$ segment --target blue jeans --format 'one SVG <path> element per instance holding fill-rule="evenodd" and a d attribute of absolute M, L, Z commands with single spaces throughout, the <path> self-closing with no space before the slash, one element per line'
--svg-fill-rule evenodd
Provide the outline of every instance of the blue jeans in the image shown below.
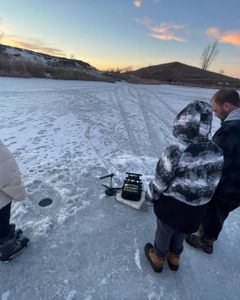
<path fill-rule="evenodd" d="M 170 227 L 164 223 L 159 219 L 157 219 L 157 227 L 154 244 L 154 247 L 157 255 L 164 258 L 169 250 L 170 251 L 176 255 L 180 255 L 183 250 L 184 234 Z"/>

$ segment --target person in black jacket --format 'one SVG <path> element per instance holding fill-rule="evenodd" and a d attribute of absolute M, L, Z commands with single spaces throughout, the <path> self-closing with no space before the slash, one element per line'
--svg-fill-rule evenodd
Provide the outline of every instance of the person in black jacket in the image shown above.
<path fill-rule="evenodd" d="M 165 256 L 171 270 L 178 270 L 180 255 L 183 250 L 184 233 L 188 234 L 196 231 L 201 223 L 206 212 L 207 206 L 221 177 L 221 172 L 223 165 L 223 157 L 222 150 L 214 143 L 210 140 L 210 136 L 213 113 L 209 104 L 202 101 L 196 101 L 186 106 L 177 116 L 173 128 L 173 134 L 177 139 L 176 144 L 171 145 L 165 149 L 157 163 L 155 177 L 150 183 L 146 195 L 146 199 L 154 202 L 154 211 L 157 217 L 157 227 L 154 245 L 147 243 L 145 246 L 145 254 L 155 272 L 162 272 Z"/>
<path fill-rule="evenodd" d="M 220 118 L 222 124 L 213 137 L 213 141 L 222 148 L 224 155 L 224 166 L 221 179 L 209 204 L 205 219 L 197 233 L 187 236 L 186 240 L 190 245 L 200 249 L 209 254 L 213 253 L 213 244 L 217 239 L 223 227 L 224 222 L 227 218 L 230 212 L 240 206 L 240 98 L 238 92 L 233 89 L 221 89 L 215 93 L 211 100 L 212 109 L 215 113 L 216 117 Z"/>

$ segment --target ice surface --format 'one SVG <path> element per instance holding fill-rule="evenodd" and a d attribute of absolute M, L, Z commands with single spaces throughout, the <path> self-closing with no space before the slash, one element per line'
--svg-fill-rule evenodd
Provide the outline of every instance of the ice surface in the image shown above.
<path fill-rule="evenodd" d="M 20 167 L 28 193 L 28 197 L 25 202 L 13 204 L 12 221 L 22 228 L 31 241 L 29 248 L 9 263 L 0 265 L 0 296 L 2 300 L 23 299 L 82 299 L 86 300 L 143 299 L 212 299 L 239 299 L 240 277 L 240 258 L 239 254 L 240 238 L 240 213 L 238 209 L 228 218 L 212 256 L 200 252 L 186 245 L 181 260 L 180 270 L 174 273 L 165 265 L 162 274 L 154 273 L 144 255 L 143 245 L 154 240 L 156 220 L 151 209 L 145 212 L 135 210 L 105 196 L 98 177 L 115 172 L 114 185 L 119 187 L 127 171 L 142 173 L 144 186 L 153 178 L 156 164 L 163 149 L 172 142 L 172 122 L 177 113 L 189 102 L 197 100 L 209 101 L 215 91 L 210 89 L 191 88 L 162 85 L 132 85 L 124 83 L 111 84 L 98 82 L 0 78 L 0 138 L 8 147 L 15 157 Z M 48 197 L 54 200 L 51 206 L 43 208 L 38 205 L 39 200 Z M 213 130 L 218 128 L 220 122 L 214 119 Z"/>

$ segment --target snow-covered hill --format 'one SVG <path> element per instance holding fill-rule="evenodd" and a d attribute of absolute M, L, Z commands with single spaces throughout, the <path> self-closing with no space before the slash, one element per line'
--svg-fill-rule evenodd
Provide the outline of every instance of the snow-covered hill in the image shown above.
<path fill-rule="evenodd" d="M 61 81 L 57 80 L 0 78 L 0 120 L 0 138 L 9 148 L 19 163 L 28 192 L 28 197 L 25 202 L 14 204 L 12 219 L 32 241 L 28 249 L 9 263 L 0 265 L 0 297 L 4 300 L 47 299 L 64 299 L 105 300 L 123 299 L 150 300 L 164 299 L 239 300 L 240 278 L 240 258 L 238 254 L 240 243 L 240 209 L 233 212 L 227 221 L 218 242 L 213 255 L 207 255 L 186 245 L 182 256 L 180 270 L 174 273 L 165 265 L 163 272 L 159 274 L 154 273 L 144 255 L 144 243 L 153 241 L 156 221 L 151 208 L 146 212 L 138 211 L 118 203 L 112 198 L 106 198 L 100 183 L 108 183 L 108 180 L 101 182 L 98 177 L 112 172 L 116 174 L 115 185 L 119 185 L 124 177 L 126 171 L 142 173 L 145 186 L 153 176 L 155 165 L 162 150 L 172 141 L 171 132 L 171 125 L 176 113 L 192 100 L 209 100 L 215 90 L 169 86 L 131 85 L 124 83 L 111 84 L 107 83 L 79 81 Z M 45 208 L 38 206 L 39 199 L 49 197 L 53 199 L 53 204 Z M 214 132 L 220 124 L 214 120 Z"/>
<path fill-rule="evenodd" d="M 112 78 L 103 72 L 99 71 L 94 67 L 87 63 L 80 60 L 64 58 L 65 57 L 57 57 L 29 50 L 3 45 L 0 44 L 0 76 L 27 77 L 33 77 L 63 79 L 74 79 L 91 80 L 113 82 L 115 81 Z"/>
<path fill-rule="evenodd" d="M 45 65 L 55 65 L 53 66 L 60 65 L 67 66 L 75 68 L 78 67 L 83 67 L 92 70 L 96 70 L 96 68 L 95 68 L 89 64 L 80 60 L 73 59 L 69 59 L 62 57 L 56 57 L 49 55 L 25 49 L 18 48 L 4 45 L 0 45 L 0 52 L 4 54 L 8 57 L 13 60 L 44 64 Z"/>

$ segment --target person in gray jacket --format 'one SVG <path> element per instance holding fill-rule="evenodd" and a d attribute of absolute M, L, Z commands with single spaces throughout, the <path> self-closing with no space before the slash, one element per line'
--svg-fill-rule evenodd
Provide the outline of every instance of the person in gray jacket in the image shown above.
<path fill-rule="evenodd" d="M 8 261 L 24 248 L 28 245 L 29 239 L 22 235 L 22 231 L 20 229 L 16 230 L 15 228 L 15 224 L 10 224 L 11 206 L 13 200 L 18 201 L 22 201 L 26 196 L 26 192 L 21 180 L 20 172 L 17 164 L 14 158 L 10 152 L 0 140 L 0 261 Z"/>
<path fill-rule="evenodd" d="M 165 149 L 157 163 L 155 177 L 150 183 L 146 195 L 146 199 L 154 202 L 154 211 L 157 218 L 157 227 L 154 244 L 148 243 L 145 246 L 145 254 L 155 272 L 162 272 L 165 257 L 171 270 L 178 271 L 180 255 L 183 250 L 184 234 L 188 234 L 196 231 L 203 219 L 209 202 L 221 177 L 221 172 L 223 165 L 223 157 L 222 150 L 214 143 L 210 139 L 210 135 L 213 115 L 209 104 L 202 101 L 196 101 L 186 106 L 177 116 L 173 128 L 173 134 L 178 139 L 178 143 L 171 145 Z"/>
<path fill-rule="evenodd" d="M 214 243 L 218 238 L 224 223 L 230 212 L 240 206 L 240 100 L 239 93 L 233 89 L 221 89 L 213 95 L 211 102 L 212 109 L 215 113 L 216 117 L 220 119 L 222 123 L 220 128 L 216 132 L 213 137 L 213 141 L 223 150 L 224 156 L 224 166 L 222 176 L 208 207 L 206 215 L 202 224 L 197 233 L 187 236 L 186 240 L 190 245 L 200 249 L 209 254 L 213 253 L 213 249 Z"/>

